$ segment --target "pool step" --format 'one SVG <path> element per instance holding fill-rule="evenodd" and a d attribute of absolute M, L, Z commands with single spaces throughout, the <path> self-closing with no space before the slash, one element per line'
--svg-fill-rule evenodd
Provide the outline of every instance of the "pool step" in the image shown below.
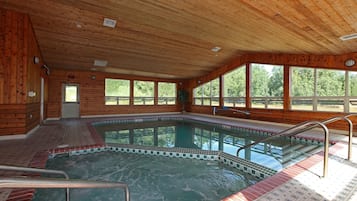
<path fill-rule="evenodd" d="M 306 156 L 310 156 L 316 153 L 322 149 L 322 147 L 321 146 L 313 145 L 305 145 L 305 146 L 298 149 L 295 149 L 289 153 L 284 154 L 281 163 L 282 161 L 282 163 L 284 167 L 287 167 L 306 158 Z"/>

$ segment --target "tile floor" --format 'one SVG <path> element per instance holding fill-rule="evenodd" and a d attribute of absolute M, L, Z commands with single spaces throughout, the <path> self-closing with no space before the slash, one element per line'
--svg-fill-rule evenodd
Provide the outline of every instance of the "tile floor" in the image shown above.
<path fill-rule="evenodd" d="M 276 175 L 229 197 L 223 200 L 229 201 L 240 200 L 258 200 L 262 201 L 269 200 L 349 200 L 357 200 L 357 138 L 353 138 L 353 149 L 351 162 L 346 160 L 347 155 L 346 136 L 332 134 L 330 139 L 341 142 L 330 148 L 329 167 L 328 177 L 324 178 L 319 177 L 322 173 L 322 158 L 321 153 L 314 156 L 294 166 L 288 168 Z M 66 119 L 68 120 L 48 121 L 37 129 L 36 131 L 24 139 L 10 140 L 0 140 L 0 164 L 7 165 L 28 166 L 35 154 L 41 151 L 51 151 L 62 145 L 67 145 L 70 147 L 77 147 L 100 143 L 100 139 L 95 138 L 87 127 L 87 123 L 99 119 Z M 269 124 L 253 122 L 244 120 L 238 121 L 220 117 L 220 121 L 231 121 L 237 124 L 248 126 L 260 127 L 265 129 L 278 131 L 287 127 L 289 125 L 277 124 Z M 323 135 L 317 131 L 302 134 L 302 135 L 315 138 L 323 138 Z M 9 194 L 9 190 L 0 189 L 0 201 L 6 200 Z M 9 173 L 0 172 L 0 175 L 6 175 Z"/>

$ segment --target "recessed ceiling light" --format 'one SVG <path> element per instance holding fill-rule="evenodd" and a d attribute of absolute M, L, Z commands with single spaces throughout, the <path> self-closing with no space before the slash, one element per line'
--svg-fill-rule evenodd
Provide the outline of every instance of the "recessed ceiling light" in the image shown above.
<path fill-rule="evenodd" d="M 357 38 L 357 33 L 352 33 L 354 34 L 345 35 L 340 37 L 340 39 L 344 41 L 348 40 L 355 39 Z"/>
<path fill-rule="evenodd" d="M 222 48 L 217 46 L 215 47 L 214 47 L 210 50 L 213 52 L 219 52 Z"/>
<path fill-rule="evenodd" d="M 107 60 L 96 60 L 98 59 L 94 60 L 94 66 L 105 67 L 107 66 L 108 62 Z"/>
<path fill-rule="evenodd" d="M 103 26 L 113 28 L 115 28 L 116 24 L 117 21 L 113 19 L 108 18 L 104 18 L 103 25 Z"/>

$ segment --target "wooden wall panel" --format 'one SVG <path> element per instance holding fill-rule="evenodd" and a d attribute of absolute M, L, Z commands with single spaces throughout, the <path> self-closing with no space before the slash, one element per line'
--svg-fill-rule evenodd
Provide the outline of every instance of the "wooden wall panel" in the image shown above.
<path fill-rule="evenodd" d="M 27 45 L 27 41 L 26 31 L 29 21 L 28 16 L 18 13 L 10 11 L 4 10 L 0 10 L 3 24 L 1 24 L 2 28 L 2 49 L 3 53 L 1 58 L 2 62 L 0 73 L 1 71 L 2 75 L 0 77 L 4 77 L 3 87 L 3 92 L 0 96 L 1 104 L 20 104 L 25 103 L 26 97 L 26 91 L 24 82 L 26 77 L 26 66 L 25 62 L 28 43 Z"/>
<path fill-rule="evenodd" d="M 98 72 L 76 71 L 53 70 L 49 78 L 49 93 L 47 117 L 50 118 L 61 118 L 62 83 L 75 83 L 80 85 L 80 116 L 97 115 L 110 115 L 121 114 L 144 113 L 176 112 L 181 111 L 181 105 L 166 106 L 162 105 L 152 106 L 121 106 L 105 105 L 104 99 L 105 93 L 105 78 L 113 78 L 134 80 L 132 79 L 141 80 L 163 81 L 180 82 L 177 80 L 160 79 L 154 78 L 143 77 L 104 73 Z M 92 75 L 96 75 L 96 79 L 92 79 Z"/>
<path fill-rule="evenodd" d="M 0 104 L 0 135 L 5 135 L 22 134 L 26 133 L 26 106 L 23 104 Z"/>
<path fill-rule="evenodd" d="M 0 56 L 1 65 L 0 70 L 0 135 L 19 134 L 25 134 L 40 123 L 40 110 L 39 106 L 40 102 L 41 68 L 42 63 L 38 64 L 33 64 L 33 55 L 42 58 L 32 26 L 28 15 L 11 11 L 0 9 Z M 27 96 L 29 91 L 34 91 L 37 95 L 33 97 Z"/>

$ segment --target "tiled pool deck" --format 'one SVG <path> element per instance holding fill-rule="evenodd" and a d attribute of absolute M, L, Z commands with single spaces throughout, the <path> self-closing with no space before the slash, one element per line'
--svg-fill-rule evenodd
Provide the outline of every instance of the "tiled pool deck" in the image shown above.
<path fill-rule="evenodd" d="M 357 139 L 355 136 L 353 143 L 352 161 L 347 161 L 347 136 L 337 135 L 332 133 L 330 139 L 339 143 L 329 148 L 330 152 L 328 170 L 328 176 L 325 178 L 320 178 L 322 172 L 323 154 L 319 153 L 295 165 L 288 168 L 269 178 L 262 181 L 257 184 L 224 199 L 225 201 L 256 200 L 352 200 L 357 200 Z M 44 163 L 40 159 L 45 160 L 49 152 L 52 152 L 62 145 L 68 145 L 68 148 L 63 148 L 63 150 L 94 147 L 103 145 L 102 140 L 93 135 L 87 125 L 90 122 L 103 119 L 95 119 L 72 119 L 53 121 L 48 121 L 33 133 L 24 139 L 10 140 L 0 140 L 0 164 L 6 165 L 27 166 L 37 166 Z M 226 118 L 218 118 L 217 121 L 231 122 L 237 125 L 271 131 L 279 131 L 284 129 L 289 125 L 277 124 L 266 124 L 261 122 L 241 120 L 234 120 Z M 0 201 L 5 200 L 26 200 L 33 195 L 33 190 L 21 190 L 13 191 L 1 189 L 0 192 Z M 301 134 L 308 138 L 323 139 L 323 134 L 319 131 L 310 131 L 312 132 Z M 0 175 L 8 175 L 4 172 L 0 172 Z M 34 157 L 38 161 L 32 161 Z"/>

